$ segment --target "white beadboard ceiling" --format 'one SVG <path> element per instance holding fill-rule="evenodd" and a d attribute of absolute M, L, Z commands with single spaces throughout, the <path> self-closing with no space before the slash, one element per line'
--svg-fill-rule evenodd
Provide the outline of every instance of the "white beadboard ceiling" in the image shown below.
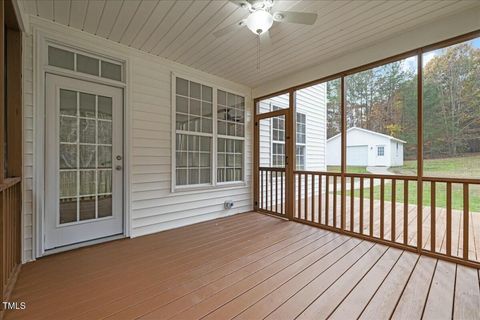
<path fill-rule="evenodd" d="M 34 15 L 139 49 L 254 88 L 263 83 L 368 45 L 421 24 L 471 8 L 479 9 L 480 1 L 398 0 L 379 1 L 375 0 L 325 0 L 277 0 L 274 9 L 315 12 L 319 14 L 314 26 L 275 23 L 271 30 L 272 46 L 260 48 L 260 66 L 257 70 L 258 53 L 256 36 L 246 28 L 219 39 L 212 36 L 213 31 L 238 21 L 247 16 L 247 12 L 226 0 L 18 0 L 28 14 Z"/>

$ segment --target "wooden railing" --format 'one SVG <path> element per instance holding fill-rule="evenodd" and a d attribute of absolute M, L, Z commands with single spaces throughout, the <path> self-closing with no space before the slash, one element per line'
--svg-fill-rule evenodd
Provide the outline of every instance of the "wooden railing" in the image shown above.
<path fill-rule="evenodd" d="M 21 178 L 6 178 L 3 184 L 0 184 L 0 218 L 1 225 L 0 230 L 1 252 L 2 262 L 0 271 L 1 273 L 1 285 L 2 301 L 6 301 L 12 289 L 21 261 Z"/>
<path fill-rule="evenodd" d="M 259 167 L 259 185 L 258 210 L 267 213 L 285 217 L 286 213 L 286 181 L 285 168 Z"/>
<path fill-rule="evenodd" d="M 364 174 L 342 174 L 332 172 L 294 171 L 295 199 L 293 220 L 300 222 L 394 246 L 400 248 L 480 268 L 480 212 L 474 212 L 470 207 L 472 189 L 475 189 L 473 197 L 480 198 L 480 180 L 472 179 L 428 178 L 424 177 L 420 180 L 415 176 L 380 175 Z"/>

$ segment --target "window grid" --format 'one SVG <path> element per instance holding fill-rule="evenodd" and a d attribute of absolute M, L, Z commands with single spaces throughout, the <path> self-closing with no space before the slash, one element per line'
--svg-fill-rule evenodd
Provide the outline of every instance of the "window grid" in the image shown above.
<path fill-rule="evenodd" d="M 214 185 L 218 183 L 237 182 L 243 181 L 245 121 L 245 98 L 237 95 L 179 77 L 174 77 L 175 85 L 175 123 L 176 145 L 175 154 L 176 160 L 174 186 L 185 187 L 189 186 Z M 216 181 L 212 180 L 214 171 L 217 175 Z M 214 124 L 214 111 L 218 115 Z M 215 150 L 217 151 L 216 157 L 212 158 Z M 214 93 L 216 97 L 216 106 L 214 102 Z M 216 129 L 213 124 L 217 125 Z"/>
<path fill-rule="evenodd" d="M 81 53 L 64 48 L 60 48 L 55 46 L 49 45 L 48 48 L 48 65 L 77 72 L 88 74 L 99 77 L 117 81 L 123 81 L 123 65 L 118 63 Z"/>
<path fill-rule="evenodd" d="M 176 78 L 176 105 L 176 185 L 180 186 L 189 185 L 200 185 L 211 184 L 212 176 L 211 156 L 213 132 L 212 124 L 213 120 L 213 88 L 195 82 L 180 78 Z"/>
<path fill-rule="evenodd" d="M 377 146 L 377 156 L 384 156 L 384 146 Z"/>

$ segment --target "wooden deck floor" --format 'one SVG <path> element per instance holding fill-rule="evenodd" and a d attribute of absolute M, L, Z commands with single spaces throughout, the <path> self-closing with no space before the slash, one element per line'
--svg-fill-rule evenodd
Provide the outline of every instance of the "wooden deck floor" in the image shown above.
<path fill-rule="evenodd" d="M 374 319 L 394 318 L 399 319 L 480 319 L 480 291 L 478 270 L 422 256 L 293 222 L 289 222 L 257 213 L 246 213 L 134 239 L 121 240 L 72 251 L 43 258 L 23 266 L 11 301 L 26 301 L 26 309 L 7 312 L 5 319 L 232 319 L 351 319 L 355 318 Z"/>

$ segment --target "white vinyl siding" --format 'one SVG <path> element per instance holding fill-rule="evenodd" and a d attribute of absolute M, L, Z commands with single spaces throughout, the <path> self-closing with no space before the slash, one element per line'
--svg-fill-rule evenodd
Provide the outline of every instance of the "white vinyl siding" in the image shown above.
<path fill-rule="evenodd" d="M 100 48 L 108 51 L 113 57 L 117 53 L 128 57 L 127 70 L 126 108 L 129 116 L 124 121 L 130 125 L 129 133 L 131 137 L 129 149 L 125 150 L 125 157 L 129 157 L 130 201 L 130 236 L 135 237 L 203 221 L 252 210 L 253 204 L 251 184 L 252 165 L 252 119 L 251 88 L 160 58 L 72 29 L 66 29 L 53 23 L 36 22 L 49 30 L 58 40 L 63 39 L 79 47 Z M 210 84 L 214 84 L 238 93 L 246 98 L 245 137 L 244 143 L 245 157 L 244 183 L 222 188 L 176 193 L 171 193 L 172 147 L 172 125 L 171 121 L 172 103 L 171 76 L 172 72 L 181 74 L 194 79 L 203 79 Z M 33 191 L 34 154 L 33 142 L 35 135 L 34 128 L 33 79 L 33 36 L 25 35 L 23 74 L 24 90 L 24 155 L 23 244 L 23 261 L 29 261 L 35 258 L 33 251 L 33 222 L 34 202 L 32 198 Z M 233 200 L 235 205 L 230 211 L 223 208 L 226 200 Z M 36 166 L 34 170 L 44 170 Z"/>

